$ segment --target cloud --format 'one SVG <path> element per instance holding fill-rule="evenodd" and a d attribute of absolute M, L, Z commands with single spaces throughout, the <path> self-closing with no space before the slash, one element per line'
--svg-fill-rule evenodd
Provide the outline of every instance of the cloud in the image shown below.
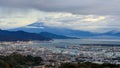
<path fill-rule="evenodd" d="M 14 9 L 3 8 L 1 9 L 0 10 L 0 15 L 1 13 L 0 20 L 0 28 L 5 29 L 17 28 L 20 27 L 25 26 L 29 24 L 31 24 L 35 22 L 43 22 L 43 25 L 53 27 L 65 28 L 69 29 L 78 30 L 87 31 L 95 33 L 102 33 L 110 31 L 117 31 L 115 32 L 119 31 L 120 27 L 119 29 L 120 24 L 119 21 L 120 20 L 119 16 L 115 15 L 114 16 L 112 15 L 89 15 L 75 14 L 67 12 L 47 12 L 35 10 L 33 9 L 34 10 L 24 9 L 25 10 L 16 9 L 12 10 Z M 36 28 L 38 27 L 33 27 Z"/>
<path fill-rule="evenodd" d="M 15 28 L 27 25 L 32 23 L 36 21 L 38 19 L 36 18 L 32 18 L 31 20 L 31 16 L 32 17 L 28 11 L 28 10 L 23 11 L 23 10 L 14 9 L 13 11 L 13 9 L 5 8 L 1 8 L 0 11 L 0 15 L 1 13 L 0 18 L 0 28 L 2 29 L 6 29 Z"/>
<path fill-rule="evenodd" d="M 69 13 L 61 13 L 59 14 L 55 13 L 55 15 L 51 14 L 51 16 L 46 18 L 43 20 L 42 20 L 44 23 L 44 25 L 54 27 L 67 28 L 75 30 L 90 31 L 88 32 L 98 33 L 102 33 L 110 31 L 115 31 L 119 30 L 119 25 L 120 25 L 116 17 L 112 16 L 106 16 L 92 15 L 78 15 L 77 13 L 77 15 Z"/>
<path fill-rule="evenodd" d="M 116 15 L 120 14 L 119 11 L 120 13 L 120 6 L 119 8 L 120 4 L 119 5 L 120 1 L 120 0 L 0 0 L 0 6 L 3 7 L 14 8 L 29 9 L 35 9 L 37 10 L 51 12 L 49 11 L 54 12 L 65 12 L 78 14 L 87 15 L 91 14 L 98 15 Z"/>
<path fill-rule="evenodd" d="M 17 28 L 20 27 L 25 26 L 32 23 L 37 22 L 43 22 L 44 25 L 47 26 L 63 28 L 67 28 L 69 29 L 87 31 L 97 33 L 102 33 L 110 31 L 120 32 L 120 27 L 119 29 L 120 23 L 119 23 L 120 18 L 119 14 L 120 10 L 120 0 L 0 0 L 0 28 L 5 29 Z M 36 27 L 32 27 L 33 28 L 38 28 Z M 27 27 L 27 28 L 31 28 L 31 27 Z"/>
<path fill-rule="evenodd" d="M 82 20 L 84 21 L 93 22 L 97 22 L 102 20 L 106 18 L 104 16 L 100 16 L 97 18 L 91 18 L 87 17 L 89 18 Z"/>

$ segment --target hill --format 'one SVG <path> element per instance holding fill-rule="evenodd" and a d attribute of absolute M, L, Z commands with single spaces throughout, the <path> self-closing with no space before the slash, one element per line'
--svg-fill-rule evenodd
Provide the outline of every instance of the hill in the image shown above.
<path fill-rule="evenodd" d="M 4 30 L 0 30 L 0 41 L 23 41 L 36 40 L 42 41 L 46 40 L 46 41 L 54 39 L 64 39 L 73 38 L 71 37 L 64 36 L 62 35 L 58 35 L 47 32 L 35 33 L 31 33 L 23 31 L 10 31 Z"/>
<path fill-rule="evenodd" d="M 59 35 L 47 32 L 41 32 L 40 35 L 43 36 L 47 37 L 47 38 L 60 39 L 78 39 L 75 37 L 70 37 L 62 35 Z"/>
<path fill-rule="evenodd" d="M 22 31 L 10 31 L 4 30 L 0 30 L 0 41 L 23 41 L 36 40 L 41 40 L 39 41 L 44 40 L 51 40 L 51 38 L 48 38 L 44 36 L 42 36 L 38 34 L 34 33 L 30 33 Z"/>

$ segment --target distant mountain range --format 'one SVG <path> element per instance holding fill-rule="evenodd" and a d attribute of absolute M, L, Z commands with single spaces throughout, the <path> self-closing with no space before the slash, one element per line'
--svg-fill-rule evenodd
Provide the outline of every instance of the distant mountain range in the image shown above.
<path fill-rule="evenodd" d="M 58 35 L 47 32 L 35 33 L 31 33 L 23 31 L 10 31 L 4 30 L 0 30 L 0 41 L 23 41 L 36 40 L 40 40 L 41 41 L 46 40 L 46 41 L 54 39 L 67 39 L 72 38 L 74 37 L 69 37 L 61 35 Z"/>
<path fill-rule="evenodd" d="M 46 26 L 41 23 L 32 23 L 34 24 L 27 25 L 27 26 L 14 29 L 10 29 L 10 31 L 15 31 L 22 30 L 28 32 L 35 33 L 44 32 L 48 32 L 60 35 L 70 36 L 82 38 L 120 38 L 120 33 L 119 32 L 109 31 L 111 32 L 101 33 L 93 33 L 86 31 L 75 30 L 63 28 L 54 27 Z"/>
<path fill-rule="evenodd" d="M 47 32 L 41 32 L 40 35 L 48 38 L 57 39 L 77 39 L 77 37 L 70 37 L 62 35 L 59 35 Z"/>

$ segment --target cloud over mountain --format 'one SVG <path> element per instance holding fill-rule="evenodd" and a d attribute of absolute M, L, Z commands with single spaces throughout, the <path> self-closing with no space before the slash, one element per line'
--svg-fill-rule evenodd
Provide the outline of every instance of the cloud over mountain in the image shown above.
<path fill-rule="evenodd" d="M 120 9 L 119 6 L 120 1 L 118 0 L 90 0 L 92 1 L 88 0 L 51 0 L 0 0 L 0 28 L 4 29 L 8 29 L 20 27 L 25 26 L 32 23 L 37 22 L 43 22 L 44 25 L 53 27 L 66 28 L 76 30 L 80 30 L 92 32 L 97 33 L 102 33 L 110 31 L 113 31 L 118 32 L 120 28 L 119 29 L 120 23 L 119 23 L 120 18 L 119 13 Z"/>

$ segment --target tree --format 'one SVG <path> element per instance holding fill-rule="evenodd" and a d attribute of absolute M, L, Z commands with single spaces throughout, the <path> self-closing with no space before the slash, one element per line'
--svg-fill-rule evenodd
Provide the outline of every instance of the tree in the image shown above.
<path fill-rule="evenodd" d="M 73 64 L 67 63 L 63 64 L 60 64 L 62 65 L 58 68 L 76 68 Z"/>

